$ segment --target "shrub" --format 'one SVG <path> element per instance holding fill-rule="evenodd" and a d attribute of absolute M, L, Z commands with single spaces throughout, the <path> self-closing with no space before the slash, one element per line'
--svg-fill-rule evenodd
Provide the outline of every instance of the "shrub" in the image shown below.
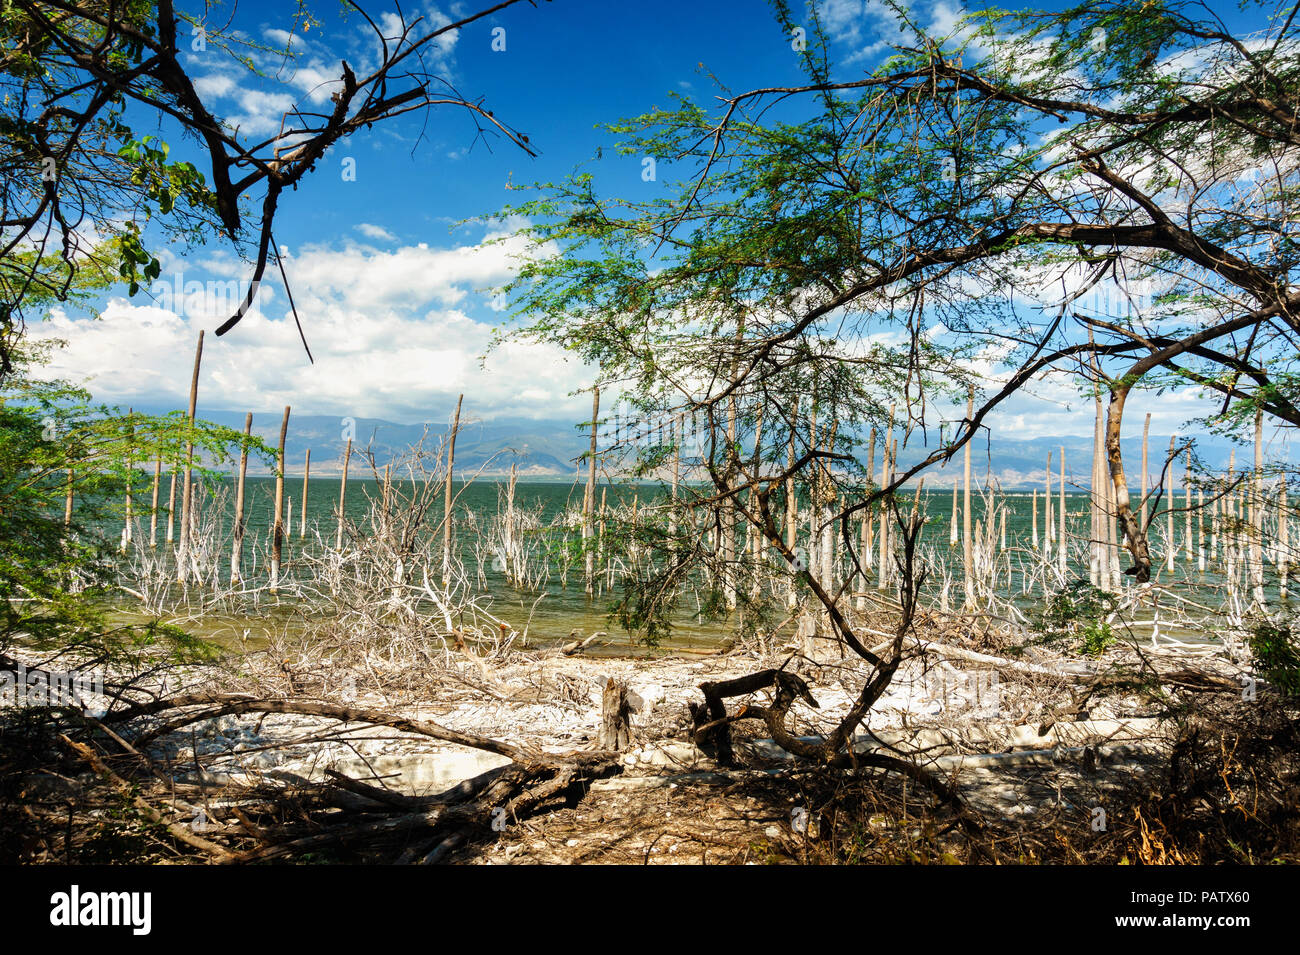
<path fill-rule="evenodd" d="M 1249 633 L 1248 640 L 1257 672 L 1268 682 L 1289 698 L 1300 697 L 1300 642 L 1297 638 L 1297 627 L 1300 621 L 1295 615 L 1273 619 L 1266 619 L 1256 624 Z"/>

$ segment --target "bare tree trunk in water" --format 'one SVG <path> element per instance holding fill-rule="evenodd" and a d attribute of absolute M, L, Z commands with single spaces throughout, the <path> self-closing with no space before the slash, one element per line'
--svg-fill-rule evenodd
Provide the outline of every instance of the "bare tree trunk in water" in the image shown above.
<path fill-rule="evenodd" d="M 584 510 L 582 530 L 582 537 L 584 552 L 584 568 L 585 592 L 588 597 L 594 596 L 594 582 L 595 560 L 592 538 L 594 534 L 597 434 L 599 415 L 599 389 L 593 386 L 593 403 L 588 468 L 588 477 L 584 501 Z"/>

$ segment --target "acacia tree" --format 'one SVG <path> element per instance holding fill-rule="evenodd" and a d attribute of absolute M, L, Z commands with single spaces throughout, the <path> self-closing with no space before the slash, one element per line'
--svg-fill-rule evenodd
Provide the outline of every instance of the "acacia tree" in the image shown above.
<path fill-rule="evenodd" d="M 591 175 L 577 176 L 521 210 L 540 218 L 531 235 L 562 247 L 564 255 L 527 262 L 515 287 L 529 336 L 559 341 L 647 395 L 689 408 L 716 409 L 746 392 L 783 382 L 787 401 L 820 381 L 841 408 L 878 414 L 885 401 L 898 401 L 907 431 L 929 428 L 944 396 L 932 377 L 967 378 L 959 359 L 981 357 L 996 367 L 971 418 L 890 484 L 894 489 L 961 448 L 993 408 L 1042 378 L 1094 367 L 1108 396 L 1107 452 L 1120 520 L 1139 582 L 1151 576 L 1145 529 L 1133 513 L 1119 440 L 1126 400 L 1135 388 L 1191 386 L 1220 393 L 1226 416 L 1252 416 L 1256 407 L 1288 424 L 1300 423 L 1295 373 L 1298 294 L 1293 285 L 1299 58 L 1293 9 L 1252 35 L 1238 37 L 1196 3 L 1087 3 L 1059 12 L 986 13 L 969 16 L 946 38 L 931 37 L 896 8 L 905 41 L 869 76 L 833 79 L 822 41 L 804 53 L 810 83 L 722 96 L 713 111 L 689 102 L 612 127 L 624 153 L 688 167 L 675 192 L 643 203 L 598 197 Z M 1094 307 L 1103 290 L 1128 299 L 1124 307 Z M 777 5 L 782 24 L 793 26 L 789 10 Z M 844 377 L 857 370 L 860 393 Z"/>
<path fill-rule="evenodd" d="M 344 3 L 370 31 L 372 49 L 360 74 L 344 59 L 326 111 L 298 105 L 286 112 L 276 134 L 256 142 L 241 134 L 207 103 L 184 66 L 183 55 L 198 47 L 231 57 L 252 76 L 258 75 L 257 57 L 277 52 L 248 40 L 231 25 L 235 12 L 204 4 L 200 11 L 177 10 L 172 0 L 8 0 L 0 11 L 0 146 L 0 381 L 13 370 L 10 351 L 29 311 L 37 312 L 49 298 L 65 299 L 82 275 L 120 277 L 133 295 L 141 283 L 157 277 L 161 266 L 145 245 L 169 235 L 194 243 L 218 235 L 252 258 L 251 287 L 240 307 L 216 332 L 221 335 L 234 326 L 251 305 L 274 248 L 271 232 L 283 193 L 295 188 L 334 142 L 398 117 L 449 105 L 473 118 L 477 135 L 498 134 L 531 154 L 528 138 L 501 121 L 481 100 L 468 98 L 430 68 L 425 58 L 439 38 L 520 1 L 506 0 L 450 21 L 404 16 L 376 20 L 357 2 Z M 150 124 L 197 144 L 199 163 L 169 160 L 169 146 L 156 136 L 139 136 L 135 129 Z M 304 30 L 315 24 L 305 0 L 299 0 L 292 21 Z M 260 194 L 260 211 L 248 206 Z"/>
<path fill-rule="evenodd" d="M 863 570 L 850 519 L 965 446 L 995 407 L 1049 376 L 1078 376 L 1090 366 L 1108 397 L 1106 448 L 1120 519 L 1138 582 L 1151 576 L 1146 534 L 1129 500 L 1119 437 L 1126 400 L 1135 388 L 1194 387 L 1219 392 L 1229 416 L 1263 411 L 1295 425 L 1297 292 L 1291 285 L 1298 67 L 1293 10 L 1249 38 L 1235 36 L 1199 4 L 1089 2 L 1060 12 L 972 15 L 945 38 L 932 37 L 895 6 L 901 37 L 892 55 L 865 77 L 833 77 L 815 7 L 804 63 L 809 83 L 721 95 L 712 109 L 688 100 L 611 127 L 623 157 L 653 157 L 659 170 L 684 168 L 684 175 L 645 201 L 600 195 L 592 173 L 580 173 L 513 210 L 532 219 L 533 248 L 509 290 L 522 321 L 513 334 L 563 345 L 600 368 L 601 381 L 624 389 L 649 425 L 682 416 L 703 417 L 705 489 L 686 498 L 723 528 L 713 549 L 690 537 L 642 589 L 667 602 L 673 592 L 663 575 L 706 563 L 735 563 L 725 544 L 727 524 L 740 519 L 796 567 L 842 643 L 882 673 L 893 670 L 856 633 L 842 600 L 850 583 L 804 567 L 778 520 L 781 500 L 837 481 L 851 489 L 863 479 L 860 446 L 868 426 L 892 428 L 896 410 L 904 441 L 924 444 L 920 460 L 866 493 L 829 496 L 820 521 L 836 525 L 852 567 Z M 943 422 L 944 410 L 974 382 L 982 392 L 971 413 Z M 1131 308 L 1089 308 L 1101 288 L 1132 298 Z M 652 440 L 640 448 L 651 466 L 678 449 Z M 788 7 L 776 4 L 785 31 L 796 26 Z M 808 427 L 812 405 L 822 424 Z"/>
<path fill-rule="evenodd" d="M 177 628 L 153 622 L 114 622 L 108 611 L 115 588 L 118 551 L 117 529 L 133 516 L 124 499 L 134 487 L 139 503 L 151 477 L 150 462 L 179 463 L 188 445 L 200 451 L 199 480 L 216 478 L 216 469 L 240 448 L 271 461 L 274 453 L 260 439 L 202 420 L 191 422 L 185 414 L 149 415 L 97 404 L 83 387 L 38 375 L 57 343 L 24 343 L 15 356 L 16 370 L 0 388 L 0 559 L 0 668 L 13 668 L 7 653 L 17 644 L 57 656 L 77 650 L 81 664 L 90 666 L 160 642 L 186 657 L 206 654 L 206 645 Z M 136 504 L 135 517 L 149 513 L 149 504 Z"/>

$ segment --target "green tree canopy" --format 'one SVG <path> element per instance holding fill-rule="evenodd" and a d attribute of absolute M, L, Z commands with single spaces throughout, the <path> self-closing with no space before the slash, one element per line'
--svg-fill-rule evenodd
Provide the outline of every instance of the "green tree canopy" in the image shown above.
<path fill-rule="evenodd" d="M 648 157 L 680 175 L 646 199 L 601 196 L 594 175 L 584 171 L 510 211 L 529 217 L 534 246 L 511 289 L 522 322 L 512 333 L 569 347 L 629 391 L 646 414 L 699 413 L 721 434 L 736 414 L 764 437 L 749 471 L 733 446 L 712 471 L 720 497 L 825 472 L 825 450 L 791 412 L 797 399 L 823 407 L 844 441 L 896 405 L 908 441 L 923 440 L 931 451 L 891 482 L 897 488 L 971 439 L 990 410 L 1050 375 L 1089 379 L 1108 399 L 1107 449 L 1123 527 L 1139 581 L 1151 573 L 1145 533 L 1130 507 L 1119 439 L 1125 399 L 1133 388 L 1193 387 L 1219 393 L 1227 416 L 1264 412 L 1290 425 L 1300 424 L 1296 372 L 1300 293 L 1293 286 L 1300 63 L 1293 8 L 1251 34 L 1236 36 L 1204 5 L 1150 0 L 1144 3 L 1089 2 L 1058 11 L 971 13 L 947 37 L 932 37 L 895 4 L 900 35 L 892 54 L 864 76 L 844 79 L 832 72 L 814 9 L 804 85 L 725 93 L 711 109 L 687 100 L 610 127 L 624 156 Z M 972 416 L 937 421 L 975 378 L 983 395 Z M 786 34 L 794 23 L 789 8 L 776 4 Z M 799 445 L 793 469 L 781 454 L 790 442 Z"/>

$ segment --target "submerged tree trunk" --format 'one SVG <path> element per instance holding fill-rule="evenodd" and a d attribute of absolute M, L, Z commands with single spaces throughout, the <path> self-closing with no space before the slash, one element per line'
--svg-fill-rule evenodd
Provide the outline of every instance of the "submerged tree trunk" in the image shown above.
<path fill-rule="evenodd" d="M 160 451 L 156 460 L 151 499 L 150 544 L 151 549 L 156 547 L 159 496 L 162 465 L 162 454 Z"/>
<path fill-rule="evenodd" d="M 1066 469 L 1065 450 L 1064 446 L 1060 446 L 1060 461 L 1059 500 L 1058 515 L 1059 529 L 1057 555 L 1059 566 L 1059 573 L 1064 581 L 1068 567 L 1068 552 L 1066 544 L 1066 509 L 1065 486 Z"/>
<path fill-rule="evenodd" d="M 1045 550 L 1049 555 L 1055 536 L 1055 530 L 1053 520 L 1052 495 L 1052 453 L 1049 449 L 1047 454 L 1045 478 L 1045 505 L 1044 536 Z"/>
<path fill-rule="evenodd" d="M 588 465 L 588 476 L 584 500 L 584 510 L 582 530 L 582 538 L 584 553 L 584 570 L 585 592 L 588 597 L 594 596 L 595 555 L 592 538 L 594 534 L 597 434 L 599 416 L 599 387 L 593 387 L 593 406 Z"/>
<path fill-rule="evenodd" d="M 352 437 L 347 440 L 342 468 L 336 534 L 336 550 L 341 550 L 343 541 L 345 506 L 346 494 L 352 444 Z"/>
<path fill-rule="evenodd" d="M 448 442 L 446 483 L 445 487 L 442 568 L 442 583 L 445 591 L 450 585 L 452 552 L 452 520 L 453 500 L 454 450 L 459 427 L 459 421 L 463 399 L 463 393 L 459 397 Z"/>
<path fill-rule="evenodd" d="M 972 562 L 973 556 L 971 501 L 971 449 L 972 441 L 967 441 L 964 448 L 963 509 L 963 557 L 965 605 L 968 609 L 975 603 L 975 593 Z M 968 402 L 966 418 L 967 427 L 971 427 L 974 417 L 974 389 L 973 385 L 968 388 Z"/>
<path fill-rule="evenodd" d="M 244 431 L 245 440 L 242 445 L 241 449 L 236 492 L 230 579 L 232 585 L 238 585 L 242 578 L 242 555 L 245 532 L 245 497 L 248 454 L 248 439 L 251 433 L 253 415 L 250 411 L 246 416 Z"/>
<path fill-rule="evenodd" d="M 270 583 L 270 593 L 277 594 L 282 561 L 283 540 L 285 535 L 284 510 L 285 447 L 291 407 L 286 406 L 283 415 L 278 448 L 275 499 L 275 511 L 273 517 L 272 560 Z"/>
<path fill-rule="evenodd" d="M 182 508 L 179 532 L 180 537 L 177 559 L 178 583 L 184 583 L 186 578 L 186 568 L 191 530 L 192 486 L 192 471 L 194 446 L 192 433 L 196 418 L 197 394 L 201 364 L 204 333 L 201 329 L 197 344 L 193 369 L 187 419 L 191 433 L 187 436 L 186 449 L 186 459 L 182 490 Z"/>
<path fill-rule="evenodd" d="M 302 492 L 300 510 L 299 533 L 300 539 L 305 539 L 307 531 L 308 498 L 311 450 L 307 448 L 305 458 Z M 290 515 L 290 527 L 292 523 L 292 515 Z"/>

